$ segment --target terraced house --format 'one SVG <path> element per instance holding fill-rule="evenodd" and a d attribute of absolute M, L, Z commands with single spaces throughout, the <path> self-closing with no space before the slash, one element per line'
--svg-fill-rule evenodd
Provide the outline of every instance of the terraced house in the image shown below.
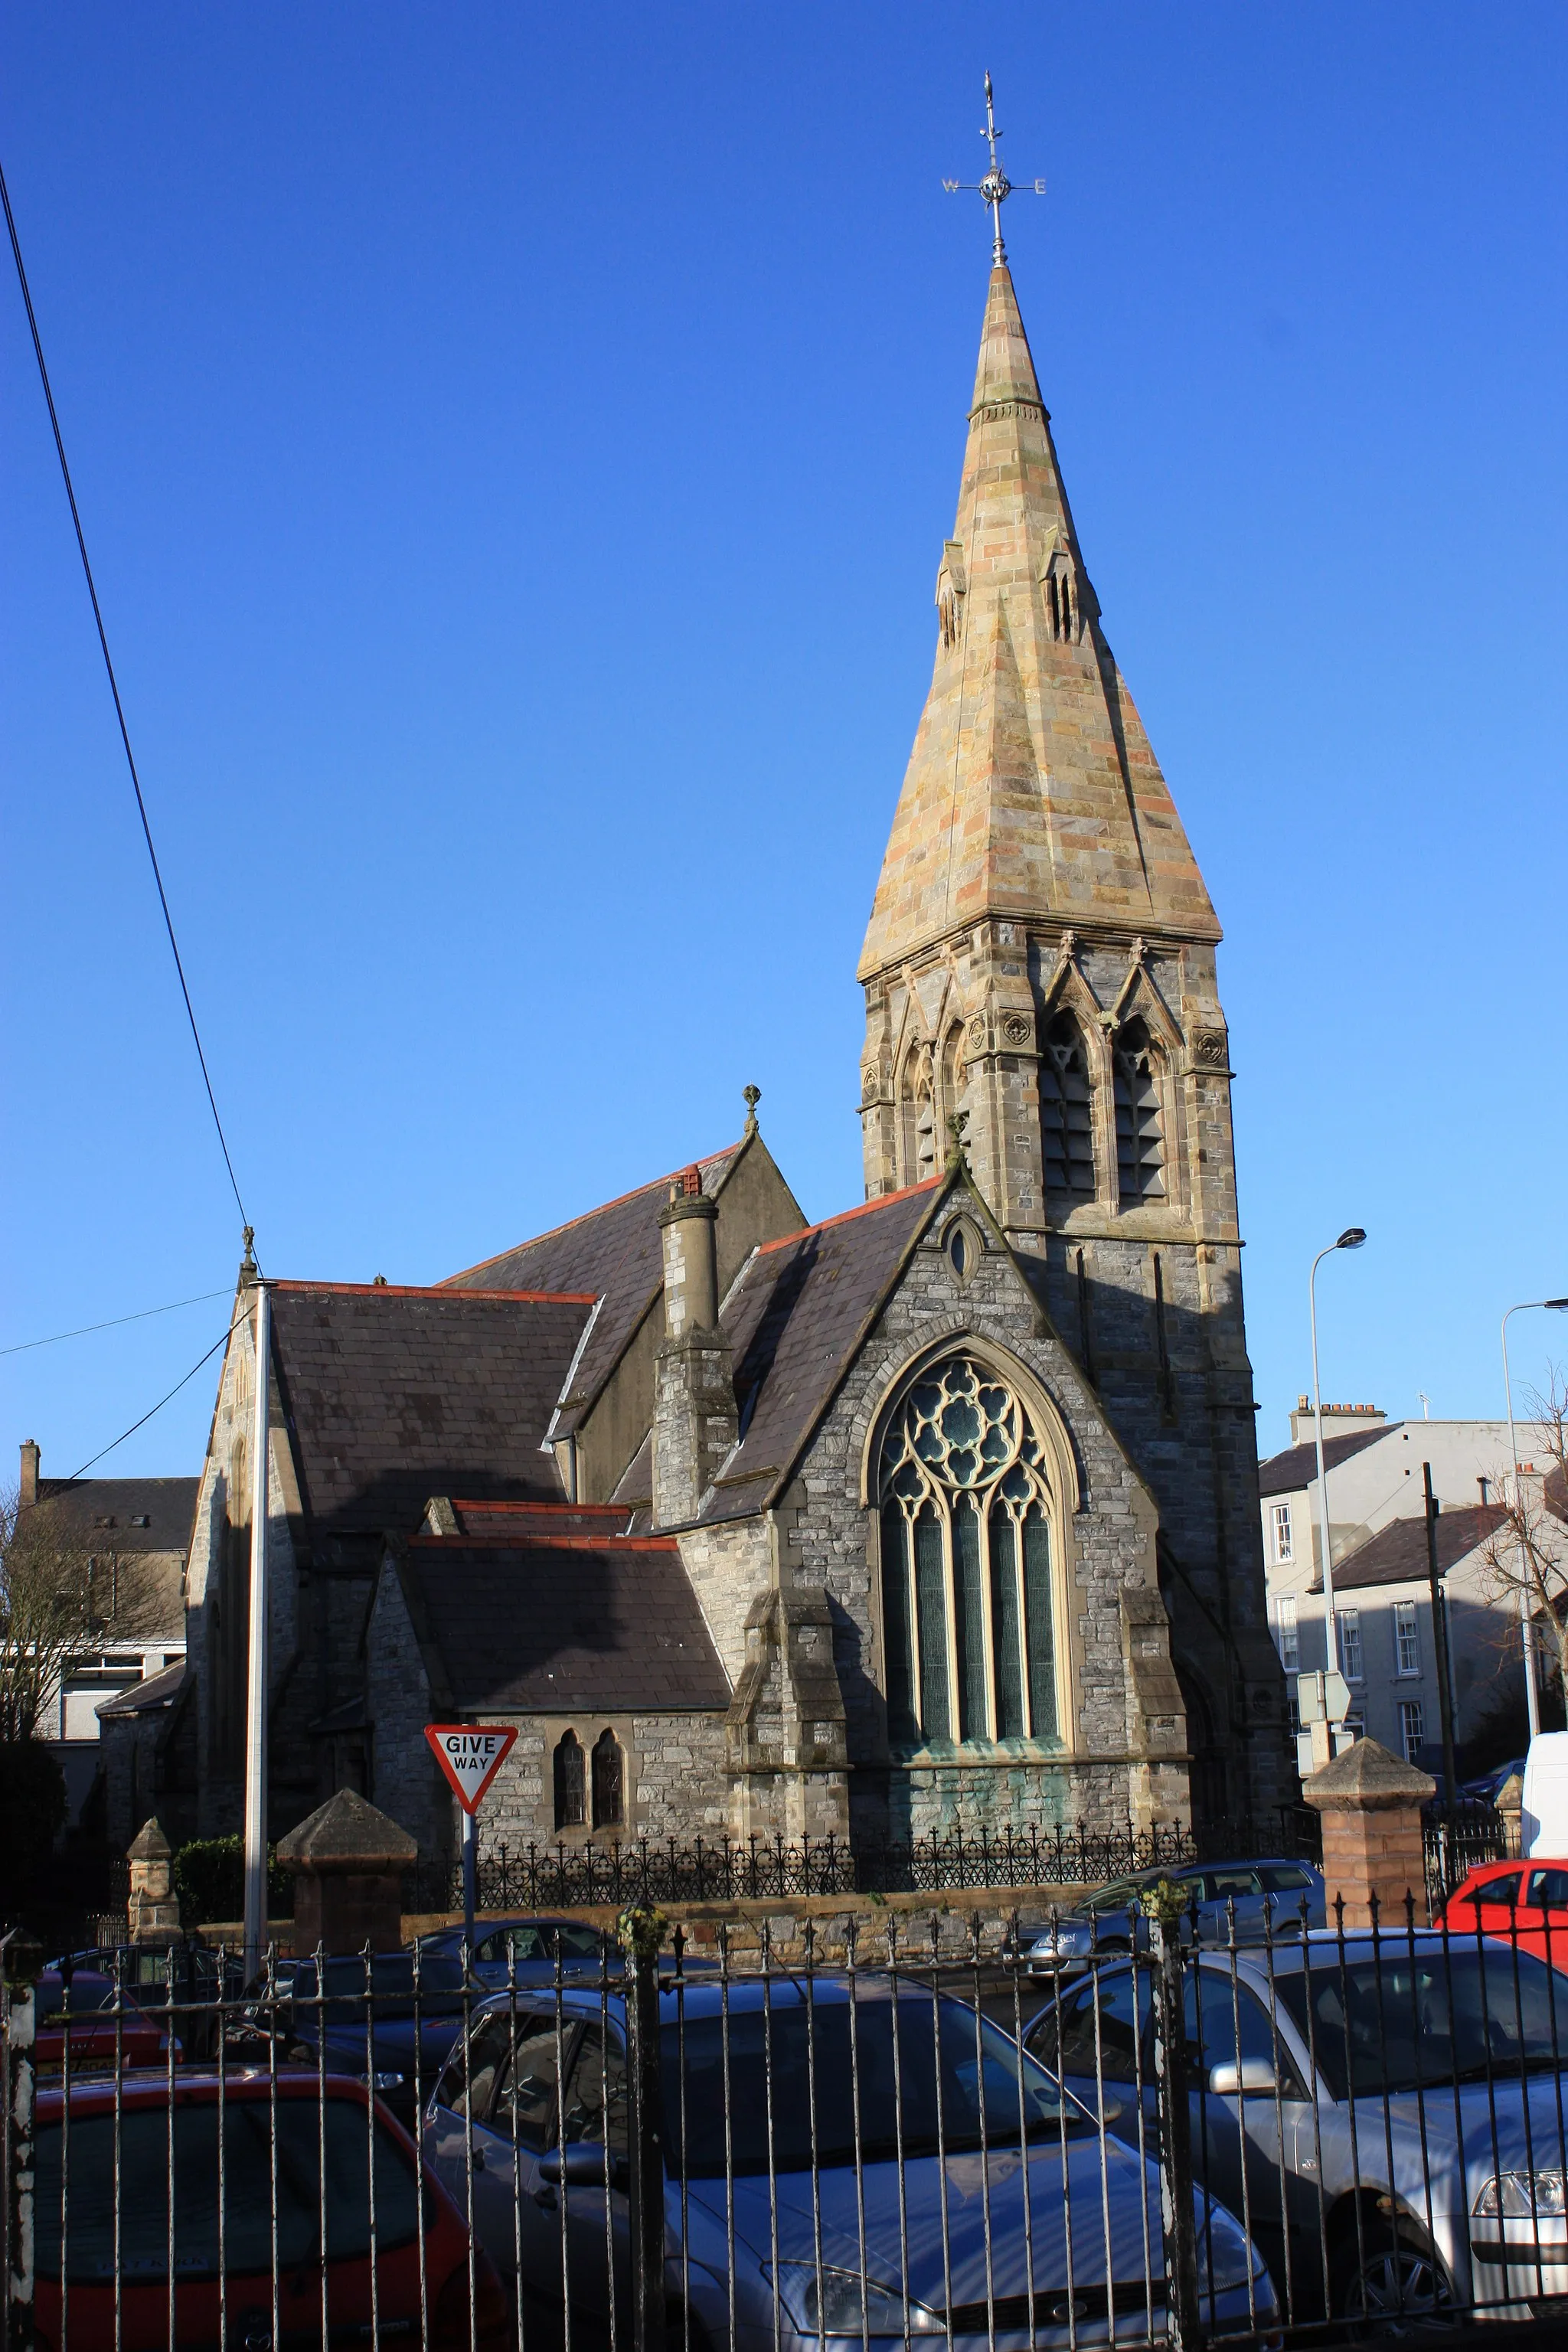
<path fill-rule="evenodd" d="M 936 570 L 935 664 L 860 956 L 865 1201 L 809 1225 L 748 1113 L 736 1143 L 433 1287 L 277 1283 L 269 1381 L 274 1833 L 344 1782 L 363 1788 L 436 1852 L 451 1846 L 452 1810 L 419 1734 L 431 1718 L 515 1722 L 521 1734 L 485 1812 L 487 1841 L 836 1833 L 859 1842 L 942 1828 L 1165 1822 L 1282 1802 L 1293 1787 L 1281 1674 L 1267 1622 L 1215 916 L 1174 805 L 1103 632 L 1007 266 L 991 275 L 956 518 Z M 190 1570 L 207 1826 L 238 1820 L 253 1326 L 240 1319 L 222 1374 Z"/>

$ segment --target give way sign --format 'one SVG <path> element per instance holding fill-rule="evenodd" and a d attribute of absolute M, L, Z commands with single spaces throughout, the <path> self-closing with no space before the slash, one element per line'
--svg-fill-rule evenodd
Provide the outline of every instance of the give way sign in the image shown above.
<path fill-rule="evenodd" d="M 517 1738 L 516 1728 L 465 1725 L 426 1725 L 424 1734 L 466 1813 L 475 1813 L 489 1784 Z"/>

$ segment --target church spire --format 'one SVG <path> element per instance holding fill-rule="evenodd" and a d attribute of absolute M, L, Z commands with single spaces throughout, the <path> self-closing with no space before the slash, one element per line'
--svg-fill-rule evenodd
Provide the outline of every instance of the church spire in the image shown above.
<path fill-rule="evenodd" d="M 937 573 L 938 642 L 933 677 L 898 806 L 859 964 L 867 983 L 990 916 L 1053 926 L 1087 923 L 1214 941 L 1219 934 L 1212 905 L 1142 725 L 1100 628 L 1099 607 L 1082 560 L 1024 323 L 1005 258 L 991 271 L 956 522 Z"/>

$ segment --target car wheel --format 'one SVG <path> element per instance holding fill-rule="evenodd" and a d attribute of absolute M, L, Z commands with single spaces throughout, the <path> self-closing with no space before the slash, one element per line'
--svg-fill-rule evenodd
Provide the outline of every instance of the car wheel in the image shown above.
<path fill-rule="evenodd" d="M 1454 2295 L 1447 2275 L 1437 2257 L 1414 2234 L 1380 2224 L 1367 2231 L 1359 2247 L 1352 2238 L 1341 2263 L 1336 2285 L 1336 2315 L 1356 2325 L 1356 2334 L 1396 2338 L 1455 2322 Z"/>

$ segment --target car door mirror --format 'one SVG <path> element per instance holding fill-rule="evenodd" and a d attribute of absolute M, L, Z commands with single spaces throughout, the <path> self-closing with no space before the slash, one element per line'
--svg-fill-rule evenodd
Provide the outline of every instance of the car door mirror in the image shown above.
<path fill-rule="evenodd" d="M 542 2183 L 558 2187 L 562 2182 L 577 2187 L 604 2186 L 606 2171 L 606 2149 L 601 2142 L 580 2141 L 544 2153 L 538 2161 L 537 2171 Z M 608 2159 L 608 2174 L 611 2186 L 619 2189 L 626 2187 L 629 2173 L 625 2157 L 612 2153 Z"/>
<path fill-rule="evenodd" d="M 1267 2060 L 1250 2059 L 1240 2063 L 1229 2062 L 1214 2066 L 1208 2074 L 1208 2089 L 1212 2095 L 1225 2096 L 1256 2094 L 1272 2094 L 1277 2089 L 1277 2077 L 1273 2065 Z"/>

